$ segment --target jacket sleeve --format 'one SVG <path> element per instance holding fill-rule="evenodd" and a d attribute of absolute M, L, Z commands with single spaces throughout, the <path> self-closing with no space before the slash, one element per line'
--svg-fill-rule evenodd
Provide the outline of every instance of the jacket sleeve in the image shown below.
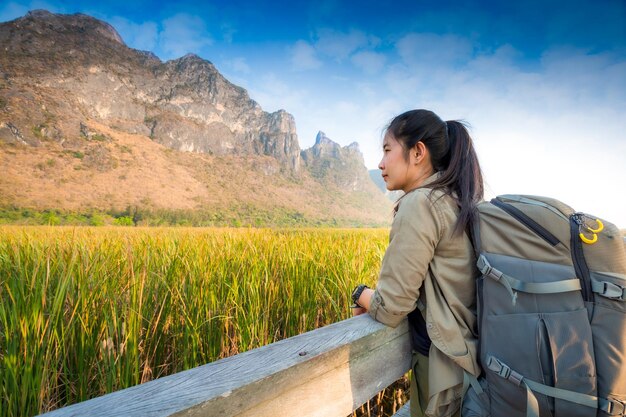
<path fill-rule="evenodd" d="M 443 221 L 437 207 L 429 197 L 430 189 L 419 189 L 408 194 L 402 199 L 391 228 L 389 245 L 384 256 L 376 289 L 372 297 L 368 312 L 373 319 L 390 326 L 396 327 L 406 315 L 415 309 L 421 286 L 428 272 L 429 264 L 433 258 L 436 246 L 443 235 Z"/>

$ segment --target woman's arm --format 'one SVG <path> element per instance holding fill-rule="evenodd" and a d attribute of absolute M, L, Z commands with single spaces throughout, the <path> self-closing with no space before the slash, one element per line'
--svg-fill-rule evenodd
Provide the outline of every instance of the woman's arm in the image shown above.
<path fill-rule="evenodd" d="M 381 269 L 376 290 L 364 290 L 359 299 L 359 304 L 364 310 L 357 309 L 352 315 L 357 315 L 366 312 L 376 320 L 393 327 L 397 326 L 406 315 L 416 308 L 416 302 L 419 296 L 422 284 L 427 274 L 429 265 L 434 255 L 435 249 L 443 233 L 443 227 L 438 209 L 429 196 L 429 190 L 416 190 L 405 197 L 402 201 L 394 220 L 390 236 L 390 242 L 382 262 Z"/>

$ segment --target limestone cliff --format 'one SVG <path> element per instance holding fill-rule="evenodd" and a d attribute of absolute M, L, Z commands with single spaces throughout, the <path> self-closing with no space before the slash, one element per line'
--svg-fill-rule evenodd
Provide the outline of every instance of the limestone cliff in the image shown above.
<path fill-rule="evenodd" d="M 152 55 L 128 48 L 112 26 L 91 17 L 79 14 L 69 16 L 52 14 L 44 11 L 29 12 L 24 18 L 3 24 L 0 33 L 0 44 L 6 45 L 0 59 L 5 80 L 20 79 L 19 87 L 30 86 L 29 90 L 36 90 L 61 119 L 58 124 L 50 123 L 34 101 L 25 96 L 26 104 L 33 106 L 28 113 L 36 115 L 57 138 L 74 135 L 80 122 L 76 116 L 81 115 L 109 123 L 117 123 L 128 132 L 148 134 L 154 140 L 174 149 L 223 155 L 228 154 L 266 154 L 276 158 L 295 172 L 299 167 L 299 148 L 293 117 L 284 111 L 269 114 L 250 98 L 245 90 L 232 84 L 221 75 L 211 63 L 192 54 L 163 63 Z M 37 144 L 37 137 L 28 129 L 20 129 L 28 143 Z M 9 95 L 20 94 L 9 87 Z M 13 125 L 19 127 L 21 120 L 16 120 Z"/>
<path fill-rule="evenodd" d="M 326 136 L 324 132 L 318 132 L 314 146 L 301 152 L 301 157 L 304 165 L 312 176 L 322 181 L 338 184 L 343 188 L 353 191 L 363 191 L 375 189 L 367 171 L 359 168 L 365 165 L 363 156 L 359 149 L 358 143 L 354 142 L 347 146 L 343 147 L 333 141 Z"/>

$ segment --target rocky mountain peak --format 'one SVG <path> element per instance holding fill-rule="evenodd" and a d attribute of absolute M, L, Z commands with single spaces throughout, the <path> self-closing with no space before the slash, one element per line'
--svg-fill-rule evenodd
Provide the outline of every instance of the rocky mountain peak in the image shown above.
<path fill-rule="evenodd" d="M 339 184 L 343 187 L 355 191 L 366 189 L 371 181 L 368 176 L 367 171 L 363 169 L 364 165 L 364 158 L 357 145 L 356 142 L 344 147 L 330 139 L 324 132 L 319 131 L 316 137 L 316 141 L 314 146 L 306 150 L 301 152 L 301 158 L 307 168 L 315 177 L 325 181 L 331 181 Z"/>
<path fill-rule="evenodd" d="M 329 157 L 341 159 L 342 158 L 346 158 L 350 159 L 355 158 L 358 160 L 363 162 L 363 156 L 357 142 L 353 142 L 349 145 L 344 147 L 330 139 L 323 131 L 319 131 L 316 137 L 315 145 L 310 150 L 312 155 L 317 158 L 324 157 Z"/>
<path fill-rule="evenodd" d="M 206 63 L 210 63 L 210 62 L 202 58 L 196 54 L 194 53 L 188 53 L 186 54 L 180 58 L 178 58 L 179 61 L 184 62 L 195 62 Z"/>
<path fill-rule="evenodd" d="M 105 22 L 84 14 L 78 13 L 70 15 L 55 14 L 43 9 L 31 10 L 23 17 L 16 20 L 18 24 L 35 31 L 39 33 L 49 32 L 51 30 L 55 32 L 68 31 L 77 31 L 80 33 L 91 32 L 125 46 L 125 43 L 117 31 L 109 24 Z"/>
<path fill-rule="evenodd" d="M 55 14 L 43 9 L 37 9 L 29 11 L 28 11 L 26 15 L 24 17 L 17 19 L 20 20 L 26 20 L 30 18 L 30 19 L 35 20 L 51 20 L 55 18 Z"/>
<path fill-rule="evenodd" d="M 315 145 L 322 145 L 339 146 L 339 145 L 326 136 L 326 135 L 323 131 L 319 131 L 316 137 Z"/>
<path fill-rule="evenodd" d="M 181 70 L 197 70 L 213 72 L 218 72 L 214 65 L 208 60 L 204 59 L 197 55 L 192 53 L 189 53 L 179 58 L 175 59 L 167 62 L 175 63 L 177 67 Z"/>
<path fill-rule="evenodd" d="M 347 146 L 347 149 L 356 151 L 360 152 L 360 148 L 358 143 L 357 142 L 353 142 Z"/>

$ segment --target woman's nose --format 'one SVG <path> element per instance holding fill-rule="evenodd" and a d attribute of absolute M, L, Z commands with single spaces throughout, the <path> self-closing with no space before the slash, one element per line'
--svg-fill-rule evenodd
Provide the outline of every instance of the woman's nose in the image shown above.
<path fill-rule="evenodd" d="M 383 159 L 381 159 L 378 165 L 378 167 L 381 171 L 382 169 L 383 171 L 384 167 Z"/>

